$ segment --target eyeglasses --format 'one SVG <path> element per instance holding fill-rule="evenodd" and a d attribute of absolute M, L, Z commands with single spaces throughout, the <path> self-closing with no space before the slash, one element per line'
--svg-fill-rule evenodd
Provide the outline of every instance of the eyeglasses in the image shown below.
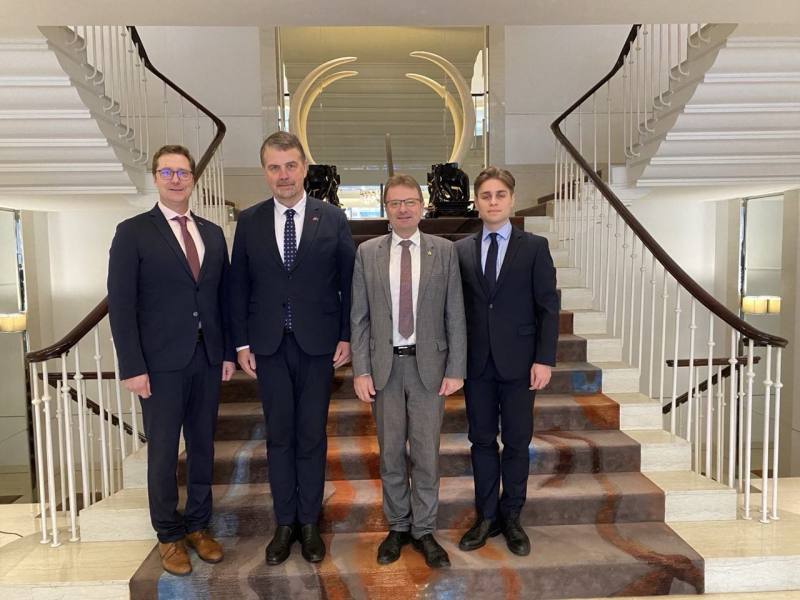
<path fill-rule="evenodd" d="M 394 210 L 399 209 L 401 205 L 407 208 L 414 208 L 420 204 L 420 200 L 416 198 L 409 198 L 407 199 L 399 199 L 388 201 L 386 202 L 386 206 Z"/>
<path fill-rule="evenodd" d="M 159 178 L 168 181 L 173 179 L 173 175 L 177 174 L 179 180 L 184 181 L 188 181 L 193 177 L 193 173 L 189 170 L 181 169 L 174 170 L 168 167 L 166 168 L 158 169 L 156 172 Z"/>

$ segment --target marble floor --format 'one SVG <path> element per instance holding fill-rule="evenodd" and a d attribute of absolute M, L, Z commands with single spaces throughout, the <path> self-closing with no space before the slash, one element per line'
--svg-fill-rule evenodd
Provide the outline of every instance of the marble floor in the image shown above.
<path fill-rule="evenodd" d="M 60 547 L 54 548 L 40 542 L 37 514 L 39 505 L 18 503 L 0 506 L 0 581 L 0 597 L 27 600 L 40 599 L 82 599 L 99 600 L 128 598 L 128 581 L 152 548 L 151 541 L 71 543 L 65 539 Z M 739 600 L 800 600 L 800 584 L 792 587 L 793 577 L 800 577 L 800 478 L 780 479 L 779 521 L 760 524 L 758 510 L 761 495 L 753 494 L 754 519 L 696 523 L 689 522 L 671 523 L 671 527 L 701 554 L 706 562 L 706 597 Z M 754 587 L 753 592 L 725 593 L 725 586 L 739 591 Z M 783 591 L 765 592 L 770 585 L 784 586 Z M 671 596 L 675 598 L 692 598 L 697 596 Z"/>

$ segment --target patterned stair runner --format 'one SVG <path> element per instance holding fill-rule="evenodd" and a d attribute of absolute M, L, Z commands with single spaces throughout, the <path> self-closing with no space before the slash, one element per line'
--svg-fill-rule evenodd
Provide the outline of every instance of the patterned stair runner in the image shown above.
<path fill-rule="evenodd" d="M 223 387 L 216 446 L 214 485 L 215 513 L 212 529 L 226 547 L 226 559 L 218 565 L 205 564 L 193 555 L 194 574 L 183 579 L 162 572 L 156 550 L 146 559 L 130 583 L 132 599 L 235 598 L 504 598 L 556 598 L 703 593 L 703 560 L 664 523 L 664 493 L 640 473 L 640 445 L 619 430 L 619 405 L 602 393 L 602 370 L 586 362 L 586 340 L 572 334 L 572 315 L 564 311 L 561 318 L 558 365 L 548 392 L 539 394 L 534 407 L 535 425 L 527 503 L 520 519 L 531 537 L 533 548 L 530 557 L 515 557 L 505 547 L 502 535 L 491 539 L 484 548 L 467 554 L 457 549 L 458 540 L 473 519 L 473 490 L 463 395 L 455 395 L 446 401 L 441 443 L 441 486 L 437 536 L 451 556 L 451 569 L 428 570 L 421 555 L 406 546 L 399 562 L 379 567 L 374 557 L 387 529 L 382 514 L 377 441 L 370 408 L 355 399 L 350 369 L 339 369 L 334 380 L 328 426 L 329 442 L 324 506 L 321 525 L 329 552 L 325 560 L 316 567 L 305 562 L 296 543 L 289 560 L 274 568 L 264 563 L 264 549 L 274 526 L 266 464 L 265 431 L 255 383 L 242 376 Z M 178 477 L 183 481 L 185 465 L 182 459 Z"/>

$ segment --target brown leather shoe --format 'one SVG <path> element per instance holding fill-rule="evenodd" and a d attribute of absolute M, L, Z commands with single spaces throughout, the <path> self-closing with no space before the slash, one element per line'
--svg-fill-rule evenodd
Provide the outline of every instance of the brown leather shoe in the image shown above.
<path fill-rule="evenodd" d="M 221 545 L 213 538 L 208 534 L 207 530 L 199 530 L 194 532 L 187 534 L 185 539 L 188 546 L 195 549 L 199 557 L 204 561 L 210 563 L 219 563 L 223 558 L 223 550 Z"/>
<path fill-rule="evenodd" d="M 192 571 L 190 560 L 185 547 L 184 540 L 177 540 L 179 541 L 158 544 L 158 549 L 163 569 L 169 573 L 179 576 L 189 575 Z"/>

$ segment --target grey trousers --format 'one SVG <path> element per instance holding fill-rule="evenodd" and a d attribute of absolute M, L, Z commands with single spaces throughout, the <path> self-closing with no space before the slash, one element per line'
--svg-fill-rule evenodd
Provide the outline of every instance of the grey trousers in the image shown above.
<path fill-rule="evenodd" d="M 410 531 L 414 539 L 435 531 L 438 505 L 440 433 L 445 400 L 435 392 L 428 391 L 421 382 L 415 356 L 400 356 L 394 355 L 390 377 L 385 387 L 377 392 L 373 408 L 380 449 L 380 468 L 383 491 L 383 510 L 391 531 Z M 410 481 L 407 467 L 406 446 L 407 441 L 410 460 Z"/>

